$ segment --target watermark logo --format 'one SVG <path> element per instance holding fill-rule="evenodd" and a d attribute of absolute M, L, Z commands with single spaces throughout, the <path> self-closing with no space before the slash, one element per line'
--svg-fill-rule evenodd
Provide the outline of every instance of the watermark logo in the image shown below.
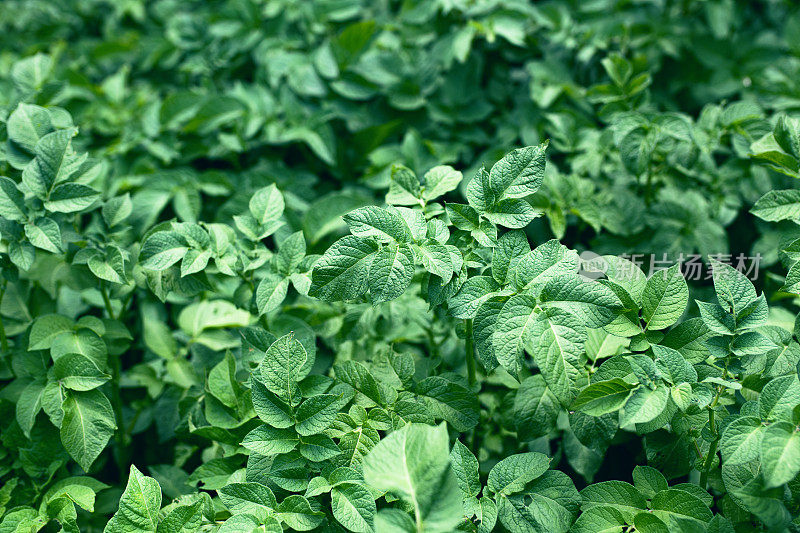
<path fill-rule="evenodd" d="M 587 250 L 580 253 L 579 255 L 578 274 L 588 279 L 593 280 L 599 279 L 605 276 L 609 268 L 608 262 L 601 256 L 593 252 Z"/>
<path fill-rule="evenodd" d="M 634 253 L 632 254 L 623 254 L 618 257 L 629 262 L 627 267 L 623 264 L 614 263 L 613 274 L 615 279 L 622 280 L 628 279 L 632 280 L 641 275 L 636 272 L 641 271 L 647 278 L 666 270 L 678 263 L 684 278 L 690 281 L 708 280 L 714 278 L 713 263 L 709 261 L 705 262 L 700 254 L 688 254 L 684 253 L 676 254 L 654 254 Z M 758 277 L 762 257 L 759 253 L 752 256 L 741 254 L 709 254 L 707 257 L 731 267 L 754 282 Z M 601 279 L 611 271 L 611 264 L 602 256 L 589 250 L 579 253 L 578 269 L 577 273 L 587 279 L 594 280 Z"/>

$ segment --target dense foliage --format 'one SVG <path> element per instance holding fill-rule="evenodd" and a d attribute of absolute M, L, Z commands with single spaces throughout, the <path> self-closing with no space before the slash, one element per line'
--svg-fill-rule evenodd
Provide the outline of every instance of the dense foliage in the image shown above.
<path fill-rule="evenodd" d="M 0 19 L 0 532 L 81 531 L 178 533 L 186 531 L 521 532 L 697 532 L 796 531 L 800 529 L 800 191 L 800 11 L 793 2 L 774 0 L 404 0 L 4 0 Z"/>

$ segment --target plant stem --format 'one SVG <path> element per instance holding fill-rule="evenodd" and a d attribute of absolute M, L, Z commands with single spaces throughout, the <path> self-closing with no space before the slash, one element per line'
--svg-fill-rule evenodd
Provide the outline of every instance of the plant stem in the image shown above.
<path fill-rule="evenodd" d="M 706 489 L 709 474 L 717 449 L 719 438 L 717 434 L 715 423 L 715 412 L 714 410 L 718 402 L 723 387 L 718 387 L 717 392 L 712 402 L 708 407 L 709 413 L 709 425 L 713 439 L 710 445 L 709 450 L 704 463 L 699 482 L 701 488 Z"/>
<path fill-rule="evenodd" d="M 473 319 L 465 319 L 466 349 L 466 361 L 469 385 L 472 386 L 476 384 L 476 364 L 474 356 L 473 325 Z"/>
<path fill-rule="evenodd" d="M 105 309 L 111 319 L 114 320 L 115 318 L 112 305 L 110 300 L 106 286 L 103 284 L 101 287 L 101 293 L 104 303 Z"/>
<path fill-rule="evenodd" d="M 716 455 L 716 451 L 718 443 L 718 439 L 715 438 L 711 443 L 709 449 L 708 454 L 705 461 L 699 482 L 699 484 L 704 490 L 707 486 L 707 482 L 709 474 L 713 461 L 714 456 Z"/>
<path fill-rule="evenodd" d="M 465 319 L 465 338 L 466 344 L 465 355 L 469 385 L 472 389 L 477 383 L 477 378 L 473 333 L 473 319 Z M 477 427 L 472 429 L 470 443 L 470 447 L 474 455 L 480 459 L 480 433 Z"/>

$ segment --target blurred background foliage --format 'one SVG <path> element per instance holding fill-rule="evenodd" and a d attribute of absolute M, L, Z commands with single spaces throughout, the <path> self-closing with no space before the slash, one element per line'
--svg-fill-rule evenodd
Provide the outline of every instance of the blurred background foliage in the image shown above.
<path fill-rule="evenodd" d="M 316 242 L 332 227 L 330 205 L 353 207 L 387 187 L 389 166 L 400 161 L 419 173 L 440 162 L 466 168 L 469 179 L 479 163 L 494 160 L 511 147 L 551 140 L 547 185 L 537 201 L 551 221 L 531 228 L 540 241 L 551 235 L 600 252 L 751 253 L 750 243 L 772 263 L 777 259 L 774 239 L 745 212 L 778 178 L 751 163 L 749 145 L 770 130 L 774 113 L 795 111 L 799 103 L 800 19 L 789 1 L 678 0 L 504 1 L 429 0 L 416 2 L 335 0 L 117 1 L 86 0 L 58 2 L 9 0 L 2 10 L 1 97 L 8 108 L 12 84 L 30 84 L 38 103 L 66 107 L 81 126 L 88 149 L 110 162 L 108 189 L 133 191 L 142 223 L 154 221 L 165 208 L 187 222 L 227 214 L 254 188 L 271 180 L 294 193 L 307 237 Z M 49 56 L 35 73 L 14 75 L 15 62 L 40 52 Z"/>

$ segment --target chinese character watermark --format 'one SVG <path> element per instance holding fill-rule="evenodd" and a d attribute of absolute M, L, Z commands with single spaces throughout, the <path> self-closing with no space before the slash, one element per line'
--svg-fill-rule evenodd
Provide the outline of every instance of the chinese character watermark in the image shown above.
<path fill-rule="evenodd" d="M 720 274 L 714 272 L 714 264 L 724 264 L 751 280 L 757 280 L 762 257 L 760 253 L 750 256 L 743 254 L 720 253 L 707 255 L 709 261 L 705 262 L 700 254 L 681 253 L 676 257 L 667 253 L 655 254 L 632 253 L 615 256 L 603 256 L 587 250 L 579 254 L 577 273 L 586 278 L 594 280 L 606 277 L 620 281 L 633 280 L 643 275 L 650 277 L 658 273 L 665 275 L 667 270 L 677 264 L 685 279 L 689 281 L 709 280 Z M 724 272 L 731 272 L 725 268 Z"/>

